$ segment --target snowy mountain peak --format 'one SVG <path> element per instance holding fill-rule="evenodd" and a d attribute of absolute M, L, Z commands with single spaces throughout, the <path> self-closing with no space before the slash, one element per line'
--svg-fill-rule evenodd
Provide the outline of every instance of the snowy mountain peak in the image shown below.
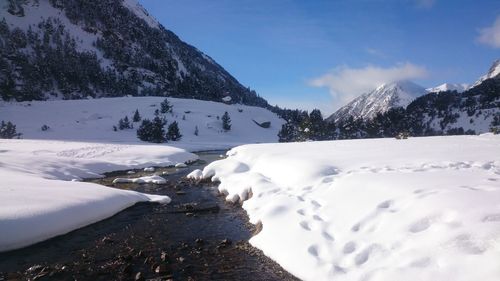
<path fill-rule="evenodd" d="M 144 20 L 145 20 L 148 25 L 153 28 L 158 28 L 160 25 L 158 21 L 148 13 L 146 9 L 135 0 L 123 0 L 123 5 L 132 11 L 135 15 Z"/>
<path fill-rule="evenodd" d="M 460 84 L 454 83 L 445 83 L 438 86 L 430 88 L 427 88 L 426 91 L 430 93 L 437 93 L 447 91 L 456 91 L 459 93 L 463 92 L 470 86 L 467 84 L 463 84 L 465 83 Z"/>
<path fill-rule="evenodd" d="M 392 108 L 401 107 L 405 107 L 416 98 L 426 93 L 426 90 L 422 87 L 410 81 L 399 81 L 391 83 L 385 84 L 378 87 L 374 90 L 368 93 L 363 94 L 346 105 L 326 119 L 331 122 L 336 122 L 347 119 L 352 116 L 353 118 L 370 119 L 375 117 L 377 113 L 382 113 L 387 111 Z"/>
<path fill-rule="evenodd" d="M 488 79 L 494 78 L 499 76 L 500 74 L 500 59 L 498 59 L 494 61 L 488 72 L 488 73 L 483 76 L 470 87 L 471 88 L 472 88 L 480 84 L 484 81 Z"/>

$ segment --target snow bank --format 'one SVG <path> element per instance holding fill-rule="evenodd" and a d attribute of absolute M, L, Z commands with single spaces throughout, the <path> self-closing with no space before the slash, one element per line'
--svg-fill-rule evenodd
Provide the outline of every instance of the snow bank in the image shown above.
<path fill-rule="evenodd" d="M 83 178 L 97 177 L 104 172 L 152 166 L 166 166 L 194 160 L 197 156 L 181 149 L 160 145 L 135 145 L 57 141 L 13 140 L 0 140 L 0 174 L 2 178 L 0 182 L 0 251 L 6 251 L 26 246 L 68 232 L 111 216 L 124 209 L 142 201 L 169 203 L 171 198 L 165 196 L 151 195 L 105 187 L 97 184 L 77 182 Z"/>
<path fill-rule="evenodd" d="M 249 145 L 238 147 L 230 151 L 227 159 L 214 162 L 201 171 L 191 173 L 192 178 L 209 178 L 220 181 L 219 190 L 227 195 L 227 201 L 245 200 L 242 207 L 248 212 L 252 223 L 262 222 L 263 230 L 249 241 L 297 277 L 306 280 L 496 280 L 500 274 L 500 162 L 500 136 L 486 135 L 474 136 L 412 138 L 406 140 L 384 139 L 280 144 Z"/>

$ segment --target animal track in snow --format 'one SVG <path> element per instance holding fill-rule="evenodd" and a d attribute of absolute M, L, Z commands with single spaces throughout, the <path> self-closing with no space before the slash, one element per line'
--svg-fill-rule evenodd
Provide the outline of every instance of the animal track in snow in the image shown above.
<path fill-rule="evenodd" d="M 322 236 L 326 239 L 330 241 L 334 241 L 335 240 L 333 236 L 327 232 L 325 231 L 323 231 L 322 234 Z"/>
<path fill-rule="evenodd" d="M 431 218 L 426 217 L 419 220 L 410 225 L 409 230 L 410 232 L 415 233 L 421 232 L 427 230 L 431 225 Z"/>
<path fill-rule="evenodd" d="M 316 221 L 324 221 L 321 217 L 317 215 L 313 215 L 313 219 Z"/>
<path fill-rule="evenodd" d="M 356 249 L 357 247 L 355 242 L 351 241 L 349 241 L 349 242 L 345 244 L 343 248 L 343 252 L 344 254 L 348 254 L 353 253 Z"/>
<path fill-rule="evenodd" d="M 308 231 L 311 231 L 311 229 L 308 222 L 306 221 L 301 221 L 299 224 L 302 228 Z"/>
<path fill-rule="evenodd" d="M 296 212 L 301 215 L 304 216 L 306 212 L 305 211 L 304 209 L 298 209 Z"/>
<path fill-rule="evenodd" d="M 318 249 L 316 245 L 311 245 L 313 246 L 308 247 L 308 253 L 313 256 L 316 257 L 318 257 L 319 253 L 318 255 Z"/>

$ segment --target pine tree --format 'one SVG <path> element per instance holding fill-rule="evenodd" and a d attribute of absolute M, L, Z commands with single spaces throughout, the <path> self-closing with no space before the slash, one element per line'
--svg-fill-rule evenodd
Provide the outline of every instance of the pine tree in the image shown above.
<path fill-rule="evenodd" d="M 166 121 L 162 118 L 158 117 L 154 117 L 152 124 L 153 123 L 151 136 L 152 140 L 151 141 L 155 143 L 161 143 L 166 141 L 165 134 L 164 126 L 166 125 Z"/>
<path fill-rule="evenodd" d="M 231 130 L 231 122 L 228 112 L 226 111 L 222 117 L 222 126 L 225 131 L 227 131 Z"/>
<path fill-rule="evenodd" d="M 178 127 L 178 123 L 175 121 L 169 125 L 168 128 L 166 136 L 166 139 L 170 141 L 176 141 L 181 139 L 182 135 L 181 135 Z"/>
<path fill-rule="evenodd" d="M 148 119 L 143 119 L 141 124 L 137 130 L 137 136 L 140 140 L 150 142 L 157 143 L 161 143 L 166 141 L 165 137 L 165 133 L 164 126 L 167 122 L 165 120 L 159 117 L 155 117 L 152 122 Z"/>
<path fill-rule="evenodd" d="M 290 123 L 287 123 L 283 124 L 281 129 L 278 134 L 279 140 L 279 142 L 290 142 L 295 141 L 296 133 L 296 129 L 294 125 Z"/>
<path fill-rule="evenodd" d="M 20 138 L 22 134 L 21 133 L 17 133 L 16 129 L 16 125 L 15 125 L 9 121 L 10 122 L 7 122 L 1 121 L 0 126 L 0 138 L 3 139 L 7 139 Z"/>
<path fill-rule="evenodd" d="M 137 130 L 137 136 L 140 140 L 150 142 L 152 141 L 152 137 L 151 136 L 153 129 L 153 123 L 148 119 L 143 119 L 141 124 Z"/>
<path fill-rule="evenodd" d="M 167 98 L 165 98 L 163 102 L 160 104 L 161 108 L 161 113 L 166 114 L 164 113 L 172 112 L 172 107 L 169 102 Z"/>
<path fill-rule="evenodd" d="M 118 127 L 121 130 L 128 129 L 132 129 L 133 127 L 128 118 L 128 116 L 123 117 L 125 118 L 119 120 Z"/>
<path fill-rule="evenodd" d="M 137 108 L 133 116 L 132 120 L 133 122 L 137 122 L 141 121 L 142 118 L 141 117 L 138 110 Z"/>

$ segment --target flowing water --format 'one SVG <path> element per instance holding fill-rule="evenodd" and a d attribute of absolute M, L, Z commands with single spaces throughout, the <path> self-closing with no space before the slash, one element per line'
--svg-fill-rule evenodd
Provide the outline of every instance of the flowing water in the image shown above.
<path fill-rule="evenodd" d="M 167 185 L 143 184 L 112 184 L 113 178 L 130 176 L 137 177 L 148 173 L 138 171 L 133 175 L 126 175 L 127 171 L 107 173 L 104 178 L 89 181 L 114 187 L 170 196 L 173 201 L 167 205 L 147 203 L 139 203 L 105 220 L 29 247 L 0 254 L 0 280 L 197 280 L 297 280 L 256 249 L 249 245 L 248 241 L 255 229 L 240 206 L 227 203 L 218 195 L 215 184 L 207 182 L 197 183 L 184 178 L 191 170 L 203 168 L 207 164 L 218 159 L 223 151 L 197 153 L 201 159 L 186 168 L 158 168 L 155 173 L 166 173 Z"/>

